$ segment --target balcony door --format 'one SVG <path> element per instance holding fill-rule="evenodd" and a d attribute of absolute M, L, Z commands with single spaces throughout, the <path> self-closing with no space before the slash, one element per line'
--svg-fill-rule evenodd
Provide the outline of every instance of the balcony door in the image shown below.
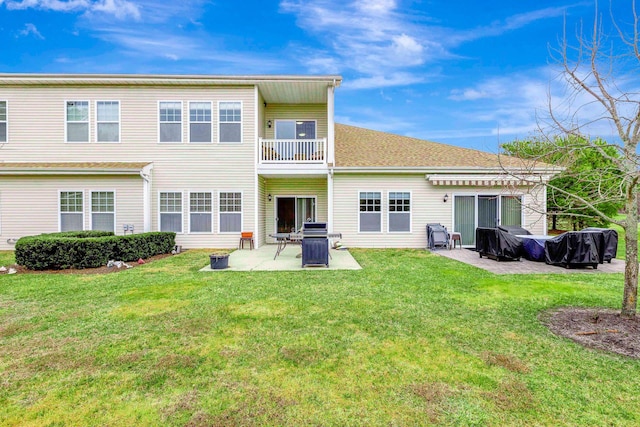
<path fill-rule="evenodd" d="M 316 198 L 307 196 L 296 197 L 276 196 L 276 219 L 276 231 L 279 233 L 287 233 L 300 230 L 303 226 L 305 222 L 316 222 Z"/>
<path fill-rule="evenodd" d="M 276 120 L 275 125 L 275 136 L 277 141 L 290 141 L 294 143 L 277 142 L 276 150 L 282 159 L 295 160 L 301 160 L 312 155 L 317 151 L 315 146 L 316 132 L 316 120 Z"/>

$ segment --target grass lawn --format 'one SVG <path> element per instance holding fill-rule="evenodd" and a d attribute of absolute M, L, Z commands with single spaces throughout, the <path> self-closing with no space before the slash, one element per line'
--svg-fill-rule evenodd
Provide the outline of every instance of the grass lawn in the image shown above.
<path fill-rule="evenodd" d="M 541 310 L 568 305 L 620 307 L 623 275 L 569 274 L 526 276 L 499 276 L 420 250 L 354 250 L 363 271 L 243 272 L 198 273 L 208 261 L 208 251 L 191 251 L 127 271 L 105 275 L 0 275 L 0 425 L 269 425 L 400 426 L 436 424 L 468 426 L 593 425 L 640 426 L 640 361 L 586 349 L 551 334 L 537 319 Z M 0 253 L 0 265 L 12 263 L 11 253 Z"/>

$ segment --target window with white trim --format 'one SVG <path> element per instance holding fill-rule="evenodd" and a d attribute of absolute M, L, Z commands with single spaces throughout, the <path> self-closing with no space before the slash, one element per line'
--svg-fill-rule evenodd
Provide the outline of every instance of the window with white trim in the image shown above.
<path fill-rule="evenodd" d="M 194 192 L 190 194 L 190 233 L 208 233 L 212 232 L 212 192 Z"/>
<path fill-rule="evenodd" d="M 194 143 L 212 143 L 212 131 L 211 102 L 189 102 L 189 142 Z"/>
<path fill-rule="evenodd" d="M 182 228 L 183 224 L 182 217 L 182 192 L 161 192 L 159 195 L 160 231 L 167 231 L 171 232 L 182 233 Z"/>
<path fill-rule="evenodd" d="M 241 102 L 219 102 L 219 142 L 242 142 L 242 106 Z"/>
<path fill-rule="evenodd" d="M 83 203 L 83 191 L 61 191 L 60 194 L 59 206 L 60 218 L 60 231 L 82 231 L 84 228 Z"/>
<path fill-rule="evenodd" d="M 159 104 L 159 142 L 182 142 L 182 102 L 178 101 L 161 101 Z"/>
<path fill-rule="evenodd" d="M 91 224 L 92 230 L 107 231 L 115 232 L 115 195 L 113 191 L 91 191 Z"/>
<path fill-rule="evenodd" d="M 89 142 L 89 101 L 66 101 L 66 142 Z"/>
<path fill-rule="evenodd" d="M 359 232 L 382 232 L 381 199 L 381 192 L 359 192 Z"/>
<path fill-rule="evenodd" d="M 316 139 L 316 120 L 309 121 L 299 120 L 276 120 L 276 131 L 275 129 L 276 139 Z"/>
<path fill-rule="evenodd" d="M 411 232 L 411 194 L 408 192 L 388 192 L 388 232 Z"/>
<path fill-rule="evenodd" d="M 96 101 L 96 138 L 97 142 L 120 142 L 120 105 L 119 101 Z"/>
<path fill-rule="evenodd" d="M 222 233 L 237 232 L 241 232 L 242 224 L 242 192 L 221 192 L 219 196 L 219 231 Z"/>
<path fill-rule="evenodd" d="M 7 101 L 0 101 L 0 143 L 4 143 L 8 141 L 7 122 Z"/>

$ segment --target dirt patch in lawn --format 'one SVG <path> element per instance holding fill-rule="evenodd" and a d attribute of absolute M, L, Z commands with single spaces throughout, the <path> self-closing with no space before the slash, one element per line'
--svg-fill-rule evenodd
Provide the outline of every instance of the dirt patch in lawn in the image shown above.
<path fill-rule="evenodd" d="M 13 265 L 6 266 L 7 270 L 6 272 L 0 272 L 0 275 L 4 274 L 8 274 L 9 269 L 12 268 L 16 270 L 16 274 L 103 274 L 114 273 L 131 269 L 124 266 L 120 268 L 103 266 L 95 268 L 78 269 L 74 268 L 58 270 L 32 270 L 20 265 L 15 264 Z M 143 260 L 145 264 L 168 257 L 173 256 L 172 254 L 161 254 Z M 132 268 L 142 265 L 135 261 L 130 262 L 125 263 Z"/>
<path fill-rule="evenodd" d="M 640 321 L 638 317 L 630 319 L 621 317 L 619 311 L 601 308 L 586 308 L 566 307 L 542 314 L 541 319 L 549 328 L 552 332 L 560 336 L 568 338 L 586 347 L 593 348 L 615 353 L 633 358 L 640 359 Z"/>

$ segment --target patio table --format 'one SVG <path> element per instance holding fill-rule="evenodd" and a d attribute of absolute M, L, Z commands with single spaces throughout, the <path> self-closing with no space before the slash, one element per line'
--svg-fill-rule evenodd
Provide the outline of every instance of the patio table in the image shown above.
<path fill-rule="evenodd" d="M 519 235 L 515 236 L 522 240 L 524 252 L 524 257 L 529 260 L 534 261 L 545 261 L 545 241 L 556 236 L 532 235 Z"/>
<path fill-rule="evenodd" d="M 277 243 L 277 250 L 275 254 L 274 259 L 275 260 L 285 248 L 290 238 L 291 233 L 274 233 L 269 235 L 269 237 L 271 237 L 275 239 Z"/>

